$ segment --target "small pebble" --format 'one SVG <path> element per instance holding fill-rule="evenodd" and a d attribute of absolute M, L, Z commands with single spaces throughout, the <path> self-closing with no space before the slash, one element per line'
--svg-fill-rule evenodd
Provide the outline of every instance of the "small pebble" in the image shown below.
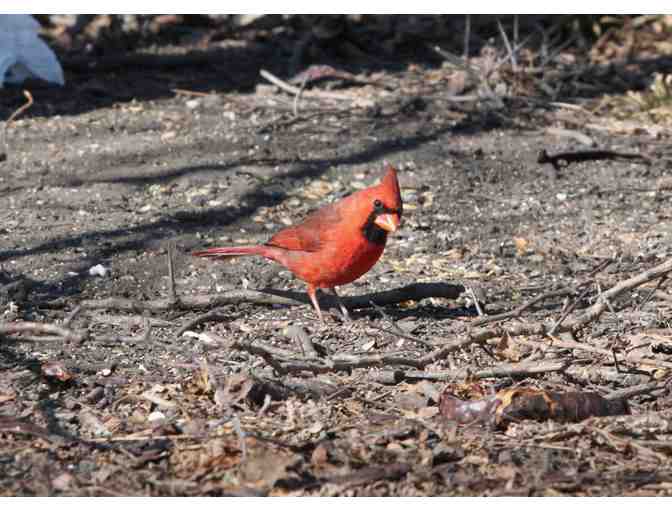
<path fill-rule="evenodd" d="M 155 412 L 150 413 L 147 418 L 150 422 L 156 421 L 163 420 L 166 418 L 165 414 L 159 411 L 155 411 Z"/>
<path fill-rule="evenodd" d="M 109 269 L 100 264 L 94 266 L 89 269 L 89 274 L 92 276 L 96 276 L 105 277 L 109 273 Z"/>

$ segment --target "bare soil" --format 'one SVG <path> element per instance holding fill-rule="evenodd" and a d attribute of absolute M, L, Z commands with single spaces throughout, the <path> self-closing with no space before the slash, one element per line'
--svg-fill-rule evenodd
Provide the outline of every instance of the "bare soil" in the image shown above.
<path fill-rule="evenodd" d="M 498 107 L 482 97 L 471 101 L 450 101 L 455 71 L 431 60 L 355 72 L 385 85 L 337 82 L 338 101 L 303 97 L 294 116 L 294 98 L 259 79 L 260 67 L 284 77 L 271 40 L 224 45 L 212 63 L 171 69 L 157 65 L 69 73 L 65 89 L 33 88 L 34 106 L 7 129 L 6 160 L 0 163 L 0 309 L 2 324 L 24 321 L 60 325 L 88 335 L 84 341 L 39 340 L 28 334 L 0 336 L 0 495 L 669 495 L 672 491 L 672 401 L 668 384 L 672 339 L 667 282 L 652 281 L 611 301 L 608 310 L 572 337 L 582 346 L 570 349 L 542 335 L 500 336 L 459 349 L 420 369 L 383 360 L 361 368 L 283 371 L 245 346 L 256 345 L 307 360 L 305 336 L 315 347 L 318 361 L 348 354 L 361 358 L 394 353 L 411 361 L 465 336 L 479 314 L 469 293 L 455 300 L 437 297 L 354 311 L 352 323 L 343 323 L 336 312 L 322 325 L 307 304 L 277 305 L 243 302 L 196 310 L 181 307 L 178 299 L 247 289 L 304 290 L 303 284 L 280 266 L 254 257 L 219 263 L 191 258 L 194 248 L 263 241 L 317 207 L 380 179 L 384 159 L 398 167 L 405 205 L 403 227 L 389 241 L 382 259 L 368 274 L 340 291 L 345 297 L 396 289 L 415 283 L 457 282 L 481 290 L 485 315 L 507 312 L 548 291 L 585 284 L 576 292 L 544 300 L 494 327 L 558 320 L 569 305 L 575 315 L 598 302 L 604 291 L 671 258 L 672 227 L 667 131 L 644 122 L 625 126 L 611 117 L 592 115 L 586 98 L 541 101 L 512 93 Z M 601 395 L 652 382 L 649 389 L 629 397 L 630 416 L 593 417 L 578 423 L 517 421 L 504 428 L 483 422 L 457 426 L 440 416 L 436 395 L 446 387 L 479 380 L 486 393 L 510 387 L 596 392 Z M 612 159 L 579 162 L 557 171 L 536 161 L 539 154 L 592 149 L 553 127 L 587 135 L 597 148 L 624 153 L 645 153 L 647 161 Z M 70 316 L 80 302 L 115 297 L 141 302 L 171 298 L 167 251 L 173 242 L 177 301 L 164 312 L 85 308 Z M 9 89 L 0 95 L 4 119 L 25 100 L 18 89 Z M 563 367 L 535 374 L 514 369 L 557 360 L 567 362 Z M 45 374 L 45 363 L 57 364 L 71 374 L 66 382 Z M 161 58 L 184 54 L 183 49 L 167 46 L 144 53 Z M 188 322 L 215 309 L 217 314 L 181 333 Z M 90 274 L 100 264 L 104 274 Z"/>

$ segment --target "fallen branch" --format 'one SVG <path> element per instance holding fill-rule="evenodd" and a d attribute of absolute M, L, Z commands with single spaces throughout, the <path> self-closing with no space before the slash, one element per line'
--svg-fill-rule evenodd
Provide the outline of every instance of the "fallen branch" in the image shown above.
<path fill-rule="evenodd" d="M 488 323 L 506 319 L 520 317 L 524 311 L 537 304 L 548 299 L 559 297 L 564 297 L 576 293 L 580 288 L 585 286 L 593 281 L 589 279 L 572 287 L 568 287 L 546 292 L 528 301 L 511 311 L 478 319 L 471 324 L 472 327 L 482 326 Z M 589 273 L 588 278 L 592 278 L 613 262 L 613 257 L 603 261 Z M 573 311 L 582 298 L 586 291 L 566 310 L 566 316 Z M 558 320 L 557 325 L 560 325 L 566 317 L 565 316 Z"/>
<path fill-rule="evenodd" d="M 247 303 L 266 305 L 293 305 L 310 303 L 308 296 L 304 293 L 271 289 L 252 290 L 248 289 L 238 289 L 216 294 L 190 295 L 181 295 L 177 303 L 170 298 L 142 301 L 123 298 L 110 298 L 95 300 L 85 300 L 79 303 L 83 309 L 115 309 L 129 312 L 187 310 L 209 308 L 232 304 Z M 419 301 L 429 298 L 438 298 L 457 299 L 464 290 L 464 286 L 459 284 L 441 283 L 416 283 L 392 290 L 373 293 L 360 296 L 346 297 L 342 298 L 347 308 L 352 309 L 371 308 L 371 301 L 380 306 L 385 306 L 410 301 Z M 326 303 L 330 307 L 338 307 L 337 299 L 325 294 L 319 297 L 322 304 Z"/>
<path fill-rule="evenodd" d="M 506 377 L 526 377 L 555 372 L 563 372 L 572 364 L 572 360 L 550 360 L 546 361 L 523 362 L 514 364 L 496 366 L 470 373 L 467 369 L 427 372 L 412 370 L 385 370 L 374 375 L 375 382 L 385 384 L 396 384 L 400 382 L 412 382 L 420 380 L 438 381 L 443 382 L 462 380 L 466 377 L 473 379 L 480 379 Z"/>
<path fill-rule="evenodd" d="M 576 152 L 566 152 L 549 155 L 545 149 L 539 153 L 537 162 L 541 164 L 550 163 L 556 171 L 568 166 L 573 163 L 587 161 L 610 160 L 632 160 L 639 161 L 645 164 L 651 164 L 651 160 L 643 155 L 632 153 L 623 153 L 607 150 L 596 150 Z"/>
<path fill-rule="evenodd" d="M 266 70 L 260 69 L 260 75 L 274 85 L 296 97 L 300 95 L 319 99 L 330 99 L 342 101 L 353 101 L 355 98 L 345 94 L 322 91 L 305 91 L 298 87 L 296 87 L 279 78 Z"/>
<path fill-rule="evenodd" d="M 481 85 L 489 98 L 497 101 L 499 106 L 503 106 L 501 100 L 494 92 L 489 85 L 486 77 L 479 67 L 472 65 L 467 58 L 462 58 L 437 46 L 428 45 L 427 47 L 435 52 L 452 65 L 464 71 L 474 83 Z"/>
<path fill-rule="evenodd" d="M 365 355 L 339 354 L 326 358 L 319 359 L 300 357 L 290 354 L 290 356 L 277 356 L 273 349 L 254 343 L 241 342 L 237 341 L 230 343 L 221 338 L 217 338 L 222 344 L 234 349 L 248 352 L 262 357 L 280 373 L 305 372 L 311 372 L 315 374 L 337 371 L 348 371 L 358 368 L 366 368 L 376 366 L 394 365 L 409 366 L 417 368 L 425 368 L 420 360 L 411 357 L 411 353 L 406 352 L 383 354 L 369 354 Z M 210 337 L 216 337 L 210 333 Z"/>
<path fill-rule="evenodd" d="M 568 319 L 554 328 L 556 333 L 569 332 L 576 333 L 599 318 L 602 313 L 608 308 L 610 302 L 621 294 L 672 272 L 672 259 L 629 279 L 620 282 L 607 291 L 601 294 L 601 298 L 593 305 L 584 311 L 578 318 Z M 502 337 L 506 334 L 511 336 L 530 335 L 549 336 L 549 332 L 554 325 L 550 325 L 539 322 L 526 323 L 513 326 L 503 327 L 498 326 L 490 328 L 470 328 L 469 337 L 475 343 L 481 343 L 489 339 Z"/>
<path fill-rule="evenodd" d="M 578 287 L 567 287 L 560 289 L 546 292 L 532 299 L 527 301 L 513 310 L 494 315 L 479 318 L 472 323 L 472 327 L 481 326 L 490 323 L 512 318 L 517 318 L 521 316 L 523 312 L 543 301 L 558 297 L 564 297 L 575 293 Z"/>
<path fill-rule="evenodd" d="M 13 322 L 11 323 L 0 323 L 0 336 L 10 336 L 18 334 L 22 336 L 13 339 L 16 341 L 68 341 L 81 342 L 85 340 L 87 336 L 87 332 L 78 332 L 55 325 L 42 323 L 30 322 Z M 24 334 L 30 334 L 26 337 Z M 49 335 L 47 336 L 39 336 L 41 335 Z"/>
<path fill-rule="evenodd" d="M 552 346 L 570 349 L 582 350 L 605 356 L 613 360 L 615 356 L 614 350 L 603 349 L 590 345 L 570 340 L 563 340 L 553 337 L 552 338 Z M 659 368 L 663 368 L 668 370 L 672 369 L 672 362 L 662 361 L 644 358 L 644 355 L 635 355 L 630 353 L 627 360 L 628 362 Z"/>
<path fill-rule="evenodd" d="M 469 328 L 466 338 L 450 341 L 439 349 L 424 355 L 419 361 L 426 365 L 445 358 L 451 353 L 472 344 L 482 345 L 488 340 L 505 336 L 514 337 L 523 335 L 549 337 L 549 332 L 553 327 L 557 334 L 565 332 L 577 333 L 582 329 L 599 318 L 602 313 L 608 308 L 608 303 L 623 293 L 672 272 L 672 259 L 629 279 L 622 281 L 607 291 L 601 294 L 601 299 L 585 311 L 577 318 L 567 320 L 554 328 L 554 324 L 538 322 L 508 326 L 497 326 L 485 328 Z M 611 357 L 613 356 L 612 351 L 573 341 L 564 341 L 553 337 L 553 345 L 574 349 L 585 350 Z M 651 366 L 665 368 L 672 368 L 672 363 L 661 361 L 649 360 L 643 357 L 631 357 L 629 361 Z"/>
<path fill-rule="evenodd" d="M 655 297 L 664 301 L 672 302 L 672 295 L 669 294 L 659 290 L 658 290 L 653 293 L 654 297 Z"/>
<path fill-rule="evenodd" d="M 663 389 L 670 384 L 670 379 L 662 381 L 653 381 L 646 383 L 614 391 L 606 395 L 605 398 L 610 399 L 628 399 L 632 397 L 649 393 Z"/>
<path fill-rule="evenodd" d="M 304 357 L 314 359 L 319 357 L 318 353 L 310 337 L 304 328 L 296 325 L 289 325 L 284 333 L 287 337 L 297 342 L 301 350 Z"/>
<path fill-rule="evenodd" d="M 415 353 L 404 352 L 360 355 L 348 354 L 339 354 L 326 358 L 315 358 L 312 352 L 309 357 L 302 357 L 284 349 L 268 347 L 255 343 L 237 341 L 229 342 L 208 332 L 209 337 L 227 347 L 248 352 L 263 358 L 280 373 L 301 372 L 324 373 L 334 371 L 347 371 L 358 368 L 365 368 L 377 366 L 406 366 L 421 370 L 430 365 L 447 357 L 452 353 L 471 345 L 484 345 L 488 340 L 505 336 L 512 337 L 524 335 L 551 338 L 553 347 L 558 347 L 588 351 L 611 358 L 615 355 L 613 351 L 570 340 L 556 338 L 549 333 L 552 328 L 558 333 L 569 332 L 575 333 L 597 319 L 609 307 L 608 302 L 623 293 L 652 280 L 659 278 L 672 271 L 672 259 L 660 265 L 619 283 L 601 295 L 600 299 L 577 318 L 565 320 L 564 324 L 545 322 L 539 322 L 482 328 L 469 328 L 465 337 L 448 341 L 436 349 L 420 357 L 415 357 Z M 629 354 L 628 362 L 660 368 L 672 369 L 672 362 L 659 361 Z M 511 368 L 497 368 L 482 372 L 481 377 L 497 377 L 514 373 Z M 380 295 L 400 297 L 397 292 L 410 289 L 417 290 L 418 286 L 427 285 L 431 286 L 447 284 L 416 284 Z M 566 369 L 565 362 L 557 362 L 544 369 L 558 371 Z M 534 373 L 534 366 L 526 366 L 527 373 Z M 458 286 L 450 286 L 450 290 L 455 290 Z"/>
<path fill-rule="evenodd" d="M 570 326 L 572 331 L 576 332 L 595 320 L 608 308 L 608 303 L 623 293 L 668 274 L 672 271 L 672 258 L 665 262 L 629 279 L 622 281 L 601 295 L 601 299 L 589 308 L 578 318 L 566 325 Z"/>

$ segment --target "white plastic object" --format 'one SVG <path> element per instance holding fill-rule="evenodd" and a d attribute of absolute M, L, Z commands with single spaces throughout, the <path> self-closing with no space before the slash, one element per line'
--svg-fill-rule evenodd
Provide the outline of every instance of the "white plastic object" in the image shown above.
<path fill-rule="evenodd" d="M 0 89 L 5 83 L 20 83 L 31 76 L 60 85 L 64 85 L 64 74 L 56 56 L 53 52 L 38 36 L 39 24 L 31 15 L 23 14 L 0 14 Z"/>

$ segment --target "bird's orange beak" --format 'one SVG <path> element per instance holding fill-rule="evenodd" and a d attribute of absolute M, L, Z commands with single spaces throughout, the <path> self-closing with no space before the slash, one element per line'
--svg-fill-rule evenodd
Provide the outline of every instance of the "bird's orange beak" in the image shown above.
<path fill-rule="evenodd" d="M 384 230 L 391 233 L 396 231 L 400 224 L 400 217 L 396 214 L 384 214 L 377 216 L 374 222 L 375 224 Z"/>

